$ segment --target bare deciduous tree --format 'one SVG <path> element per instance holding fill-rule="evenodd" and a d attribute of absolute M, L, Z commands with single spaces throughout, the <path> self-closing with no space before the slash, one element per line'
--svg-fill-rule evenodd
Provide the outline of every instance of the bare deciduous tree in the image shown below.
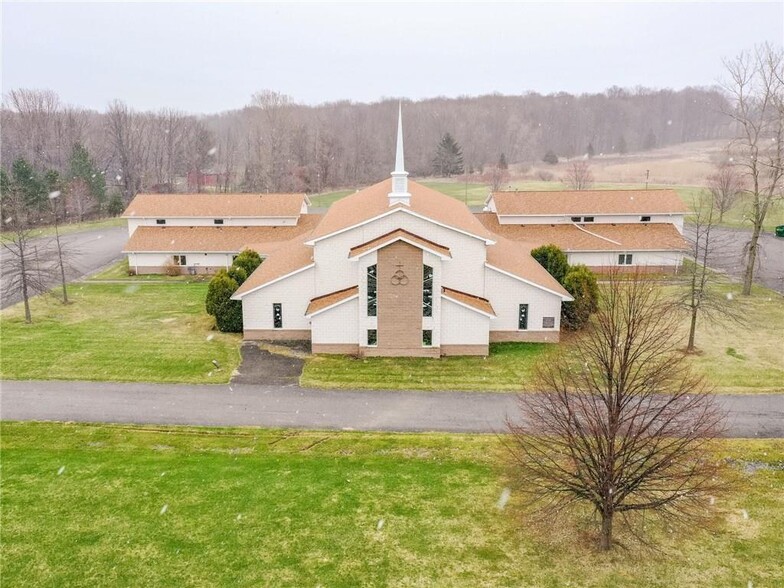
<path fill-rule="evenodd" d="M 718 217 L 717 222 L 722 223 L 724 214 L 732 208 L 743 191 L 743 181 L 735 166 L 731 162 L 726 162 L 719 165 L 717 171 L 707 178 L 707 183 L 715 208 L 718 213 Z"/>
<path fill-rule="evenodd" d="M 4 232 L 6 238 L 2 241 L 5 288 L 5 292 L 7 296 L 19 295 L 23 301 L 26 323 L 32 323 L 32 317 L 29 300 L 33 296 L 44 292 L 48 289 L 51 267 L 47 260 L 51 260 L 51 252 L 48 242 L 33 238 L 32 225 L 29 218 L 30 212 L 26 206 L 22 195 L 16 187 L 7 186 L 2 197 Z"/>
<path fill-rule="evenodd" d="M 738 303 L 720 292 L 721 276 L 709 268 L 711 261 L 724 255 L 732 237 L 721 237 L 716 230 L 718 205 L 712 197 L 698 198 L 693 205 L 695 212 L 691 219 L 688 230 L 691 260 L 687 262 L 681 275 L 684 281 L 682 293 L 678 295 L 675 301 L 676 306 L 688 314 L 690 323 L 686 351 L 691 352 L 695 350 L 696 329 L 698 318 L 702 317 L 714 324 L 732 322 L 740 325 L 743 314 L 738 309 Z M 700 207 L 699 200 L 703 202 Z"/>
<path fill-rule="evenodd" d="M 569 165 L 564 180 L 571 190 L 587 190 L 592 187 L 594 180 L 588 161 L 574 161 Z"/>
<path fill-rule="evenodd" d="M 746 247 L 743 294 L 750 295 L 760 247 L 759 239 L 767 214 L 774 203 L 782 200 L 784 172 L 784 69 L 784 52 L 768 44 L 756 47 L 752 53 L 744 52 L 735 59 L 724 61 L 730 79 L 724 86 L 734 102 L 727 113 L 737 124 L 740 133 L 733 145 L 735 153 L 734 158 L 743 172 L 751 199 L 748 219 L 752 225 L 752 233 Z"/>
<path fill-rule="evenodd" d="M 149 146 L 148 131 L 150 116 L 137 113 L 119 100 L 115 100 L 109 105 L 106 115 L 106 127 L 113 149 L 114 156 L 119 167 L 119 181 L 122 187 L 124 198 L 127 203 L 142 188 L 144 175 L 148 163 L 147 158 Z"/>
<path fill-rule="evenodd" d="M 530 505 L 551 517 L 586 506 L 600 519 L 599 547 L 603 550 L 611 549 L 617 517 L 634 536 L 643 537 L 638 514 L 665 520 L 669 523 L 699 521 L 706 513 L 710 495 L 723 490 L 722 465 L 711 453 L 711 442 L 721 430 L 723 417 L 702 377 L 694 374 L 680 350 L 679 319 L 660 289 L 651 279 L 637 272 L 625 280 L 613 273 L 602 288 L 600 306 L 589 328 L 555 358 L 540 366 L 537 383 L 544 393 L 520 395 L 521 421 L 507 423 L 513 438 L 509 445 L 515 476 Z"/>

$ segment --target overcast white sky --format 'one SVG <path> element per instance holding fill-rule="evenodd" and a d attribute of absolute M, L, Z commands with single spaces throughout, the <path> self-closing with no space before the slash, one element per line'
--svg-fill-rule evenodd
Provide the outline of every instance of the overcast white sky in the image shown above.
<path fill-rule="evenodd" d="M 170 106 L 193 112 L 215 112 L 245 105 L 254 91 L 270 88 L 290 95 L 297 101 L 311 104 L 342 99 L 371 101 L 390 96 L 414 98 L 536 91 L 594 92 L 613 85 L 681 88 L 688 85 L 713 85 L 722 74 L 722 60 L 763 41 L 784 44 L 784 2 L 698 3 L 347 4 L 127 3 L 2 3 L 2 90 L 21 87 L 54 89 L 65 102 L 103 110 L 110 99 L 119 98 L 140 109 Z"/>

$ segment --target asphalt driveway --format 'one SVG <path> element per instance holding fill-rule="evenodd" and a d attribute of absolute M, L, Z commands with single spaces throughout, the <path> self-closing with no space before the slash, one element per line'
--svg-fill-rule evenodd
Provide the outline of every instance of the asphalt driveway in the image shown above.
<path fill-rule="evenodd" d="M 118 226 L 66 234 L 60 237 L 64 250 L 69 252 L 69 263 L 71 267 L 67 272 L 66 278 L 69 282 L 91 274 L 102 268 L 122 258 L 122 250 L 128 238 L 127 228 L 123 226 Z M 6 290 L 10 269 L 6 261 L 8 253 L 0 246 L 0 270 L 2 274 L 0 278 L 0 308 L 5 308 L 21 301 L 21 294 L 11 293 Z M 50 241 L 51 237 L 42 237 L 31 241 L 30 247 L 41 246 Z M 58 284 L 59 277 L 55 275 L 48 282 L 51 288 Z"/>
<path fill-rule="evenodd" d="M 503 432 L 506 417 L 518 415 L 515 395 L 486 393 L 383 391 L 340 391 L 303 389 L 296 386 L 188 385 L 46 381 L 5 381 L 0 384 L 0 418 L 7 420 L 34 420 L 176 425 L 241 426 L 380 431 L 429 431 L 486 433 Z M 728 413 L 728 437 L 771 438 L 784 437 L 784 394 L 769 395 L 728 395 L 718 397 Z"/>

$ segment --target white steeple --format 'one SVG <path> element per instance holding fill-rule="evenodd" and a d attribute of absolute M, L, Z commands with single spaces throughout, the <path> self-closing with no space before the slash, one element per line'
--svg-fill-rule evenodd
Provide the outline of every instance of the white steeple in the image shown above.
<path fill-rule="evenodd" d="M 388 195 L 389 205 L 391 206 L 400 203 L 410 206 L 410 194 L 407 189 L 407 178 L 408 174 L 404 169 L 404 154 L 402 124 L 402 104 L 399 103 L 399 114 L 397 136 L 395 170 L 391 173 L 392 179 L 392 190 Z"/>

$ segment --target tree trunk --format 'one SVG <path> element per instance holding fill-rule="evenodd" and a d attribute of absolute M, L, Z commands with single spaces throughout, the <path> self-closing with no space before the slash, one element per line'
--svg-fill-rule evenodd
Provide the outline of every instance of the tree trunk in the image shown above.
<path fill-rule="evenodd" d="M 692 307 L 691 312 L 690 328 L 687 347 L 687 351 L 693 351 L 694 349 L 696 329 L 697 315 L 698 310 L 697 307 Z"/>
<path fill-rule="evenodd" d="M 29 302 L 29 296 L 28 294 L 26 266 L 25 262 L 24 249 L 20 247 L 20 258 L 21 280 L 22 293 L 25 311 L 25 322 L 29 324 L 33 321 L 32 320 Z"/>
<path fill-rule="evenodd" d="M 750 295 L 751 293 L 756 262 L 758 250 L 758 243 L 761 230 L 761 225 L 755 224 L 749 244 L 747 256 L 747 262 L 744 274 L 744 278 L 742 294 L 745 295 Z"/>
<path fill-rule="evenodd" d="M 613 512 L 606 513 L 602 512 L 602 521 L 600 543 L 600 550 L 605 551 L 610 550 L 612 542 L 612 534 Z"/>

